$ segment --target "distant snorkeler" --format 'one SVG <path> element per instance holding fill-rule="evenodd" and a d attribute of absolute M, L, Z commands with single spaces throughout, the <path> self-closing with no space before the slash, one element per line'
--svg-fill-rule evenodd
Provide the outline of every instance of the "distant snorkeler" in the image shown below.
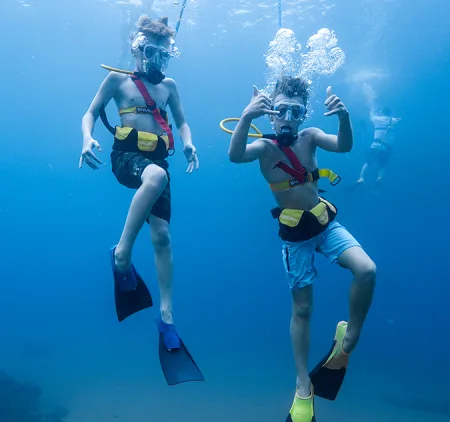
<path fill-rule="evenodd" d="M 166 78 L 163 72 L 175 54 L 174 38 L 175 30 L 168 26 L 168 18 L 153 20 L 144 14 L 138 21 L 138 28 L 131 45 L 135 69 L 133 73 L 114 68 L 104 80 L 82 120 L 83 144 L 79 167 L 84 163 L 93 169 L 98 169 L 102 161 L 94 154 L 93 149 L 101 150 L 99 144 L 93 137 L 94 126 L 98 116 L 114 137 L 111 155 L 112 171 L 120 184 L 136 191 L 132 200 L 120 240 L 110 251 L 111 266 L 114 280 L 116 310 L 119 322 L 153 304 L 149 290 L 132 263 L 132 252 L 135 241 L 146 221 L 150 226 L 150 236 L 153 246 L 160 293 L 160 316 L 157 320 L 160 340 L 159 352 L 162 368 L 169 386 L 182 382 L 204 380 L 202 375 L 180 338 L 174 325 L 172 295 L 173 262 L 169 224 L 171 220 L 171 192 L 167 158 L 175 152 L 174 139 L 166 108 L 169 107 L 183 144 L 183 151 L 188 163 L 187 172 L 191 173 L 199 168 L 199 163 L 195 147 L 192 142 L 191 132 L 186 120 L 176 82 L 170 78 Z M 112 99 L 116 102 L 122 126 L 110 126 L 104 109 Z M 195 275 L 186 271 L 186 279 Z"/>
<path fill-rule="evenodd" d="M 316 153 L 318 149 L 336 153 L 344 153 L 350 151 L 353 145 L 353 134 L 349 114 L 342 100 L 328 88 L 325 104 L 328 110 L 324 116 L 338 116 L 337 135 L 325 133 L 318 128 L 299 129 L 305 118 L 309 93 L 307 82 L 303 79 L 285 76 L 279 79 L 271 96 L 260 93 L 256 86 L 250 104 L 245 108 L 232 136 L 229 151 L 229 160 L 234 163 L 248 163 L 258 160 L 261 173 L 270 186 L 278 207 L 272 210 L 272 216 L 278 219 L 279 235 L 283 242 L 282 249 L 283 262 L 292 297 L 292 312 L 290 329 L 297 374 L 297 383 L 294 401 L 286 421 L 293 422 L 315 422 L 314 395 L 334 401 L 343 382 L 350 355 L 358 343 L 364 322 L 370 307 L 374 291 L 376 268 L 374 263 L 351 234 L 336 221 L 337 208 L 319 195 L 318 180 L 322 177 L 329 177 L 331 184 L 335 182 L 336 176 L 331 170 L 318 168 Z M 348 324 L 344 321 L 338 322 L 332 348 L 312 371 L 308 373 L 308 359 L 310 339 L 310 323 L 313 299 L 313 285 L 317 278 L 314 257 L 317 251 L 331 261 L 352 272 L 354 278 L 350 291 Z M 261 135 L 254 143 L 246 144 L 252 120 L 268 114 L 273 125 L 274 133 Z"/>
<path fill-rule="evenodd" d="M 374 126 L 374 133 L 373 140 L 366 158 L 366 161 L 361 169 L 360 176 L 356 183 L 361 184 L 365 182 L 365 176 L 366 172 L 371 165 L 376 162 L 378 166 L 378 175 L 376 181 L 377 184 L 381 182 L 384 176 L 393 152 L 393 145 L 395 137 L 394 132 L 394 125 L 402 119 L 393 117 L 391 111 L 388 107 L 383 108 L 381 113 L 377 113 L 374 107 L 371 107 L 370 114 L 370 118 Z"/>
<path fill-rule="evenodd" d="M 377 93 L 369 83 L 363 83 L 363 95 L 365 96 L 370 109 L 370 118 L 374 128 L 373 141 L 371 145 L 365 162 L 361 170 L 359 178 L 354 186 L 362 185 L 365 181 L 365 176 L 366 172 L 371 165 L 376 162 L 378 169 L 378 175 L 375 184 L 379 184 L 382 180 L 385 174 L 388 163 L 389 164 L 393 151 L 393 144 L 395 139 L 394 130 L 394 126 L 402 119 L 393 117 L 390 108 L 386 107 L 380 111 L 376 104 Z"/>

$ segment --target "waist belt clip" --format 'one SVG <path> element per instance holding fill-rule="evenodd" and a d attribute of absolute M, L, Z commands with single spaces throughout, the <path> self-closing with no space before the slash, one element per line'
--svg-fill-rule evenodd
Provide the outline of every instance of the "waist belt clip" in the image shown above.
<path fill-rule="evenodd" d="M 330 182 L 332 186 L 336 186 L 341 180 L 341 178 L 342 177 L 338 176 L 331 182 Z"/>

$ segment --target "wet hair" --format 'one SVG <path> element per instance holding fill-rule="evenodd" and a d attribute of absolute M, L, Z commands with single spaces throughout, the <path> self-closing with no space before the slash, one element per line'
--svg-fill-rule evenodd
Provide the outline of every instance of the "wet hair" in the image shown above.
<path fill-rule="evenodd" d="M 163 42 L 169 39 L 174 37 L 175 33 L 175 29 L 168 25 L 168 17 L 163 17 L 156 20 L 152 20 L 148 15 L 141 15 L 137 23 L 138 32 L 142 32 L 145 36 L 154 37 L 159 42 Z"/>
<path fill-rule="evenodd" d="M 302 101 L 306 105 L 309 97 L 308 82 L 302 78 L 298 77 L 284 76 L 277 81 L 274 90 L 272 94 L 272 102 L 276 97 L 277 95 L 282 94 L 290 98 L 298 96 L 301 97 Z"/>

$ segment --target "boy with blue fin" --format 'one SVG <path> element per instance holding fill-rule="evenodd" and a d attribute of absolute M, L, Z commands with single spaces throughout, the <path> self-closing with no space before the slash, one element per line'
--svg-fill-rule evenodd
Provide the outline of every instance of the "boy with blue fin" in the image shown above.
<path fill-rule="evenodd" d="M 169 107 L 183 144 L 183 151 L 188 162 L 187 172 L 191 173 L 199 167 L 196 150 L 192 142 L 190 129 L 186 121 L 177 86 L 174 80 L 166 77 L 163 72 L 171 59 L 177 52 L 174 42 L 175 30 L 168 26 L 168 18 L 153 20 L 144 14 L 138 21 L 138 29 L 132 39 L 131 50 L 135 60 L 135 72 L 105 67 L 111 71 L 101 85 L 82 121 L 83 147 L 79 166 L 84 163 L 96 170 L 102 162 L 93 152 L 94 147 L 100 151 L 100 145 L 93 137 L 94 126 L 98 116 L 114 137 L 111 155 L 112 170 L 119 183 L 136 191 L 131 203 L 120 241 L 110 252 L 111 265 L 114 279 L 115 301 L 118 320 L 122 321 L 131 315 L 154 305 L 150 292 L 131 261 L 133 245 L 139 232 L 146 222 L 150 225 L 150 235 L 154 250 L 160 293 L 160 305 L 161 317 L 156 320 L 159 333 L 159 353 L 162 369 L 168 384 L 173 385 L 187 381 L 203 381 L 203 376 L 178 334 L 173 321 L 172 296 L 172 278 L 173 266 L 169 227 L 171 215 L 171 197 L 167 158 L 175 152 L 174 138 L 165 107 Z M 106 116 L 105 109 L 111 99 L 115 101 L 122 125 L 112 127 Z"/>
<path fill-rule="evenodd" d="M 286 76 L 278 80 L 270 98 L 255 87 L 250 104 L 245 108 L 232 136 L 229 151 L 229 160 L 234 163 L 248 163 L 258 160 L 261 173 L 269 185 L 278 206 L 271 213 L 279 222 L 279 235 L 282 240 L 282 257 L 292 297 L 292 312 L 290 330 L 297 375 L 295 397 L 286 422 L 315 422 L 314 396 L 335 400 L 344 378 L 350 355 L 359 340 L 363 324 L 372 301 L 375 283 L 376 266 L 352 235 L 336 221 L 337 208 L 327 200 L 319 196 L 318 179 L 325 177 L 334 185 L 340 178 L 330 170 L 318 168 L 316 153 L 318 148 L 335 153 L 344 153 L 352 150 L 353 136 L 349 113 L 341 99 L 332 93 L 331 87 L 327 88 L 325 105 L 328 110 L 324 116 L 338 116 L 338 135 L 327 134 L 317 128 L 299 129 L 306 116 L 309 93 L 307 83 L 301 78 Z M 354 279 L 350 289 L 348 322 L 342 321 L 338 323 L 332 349 L 309 374 L 307 369 L 310 337 L 310 323 L 313 299 L 313 287 L 317 274 L 314 264 L 314 255 L 316 251 L 327 257 L 332 263 L 336 263 L 352 272 Z M 275 133 L 260 136 L 256 141 L 246 144 L 253 119 L 269 114 Z"/>

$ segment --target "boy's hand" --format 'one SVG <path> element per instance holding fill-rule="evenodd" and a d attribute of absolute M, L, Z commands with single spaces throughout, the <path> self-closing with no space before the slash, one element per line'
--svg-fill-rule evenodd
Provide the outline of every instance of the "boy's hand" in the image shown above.
<path fill-rule="evenodd" d="M 276 115 L 278 112 L 271 110 L 271 100 L 264 94 L 260 94 L 258 88 L 255 86 L 253 86 L 253 95 L 249 105 L 244 109 L 243 116 L 244 116 L 253 120 L 266 114 Z"/>
<path fill-rule="evenodd" d="M 186 144 L 183 150 L 184 153 L 188 162 L 188 167 L 186 171 L 187 173 L 191 174 L 194 170 L 198 170 L 199 166 L 199 161 L 197 155 L 195 146 L 191 143 L 187 143 L 189 144 Z"/>
<path fill-rule="evenodd" d="M 340 118 L 348 116 L 349 113 L 341 99 L 332 93 L 332 89 L 329 85 L 326 91 L 327 98 L 325 102 L 325 106 L 327 107 L 329 111 L 323 114 L 326 116 L 330 116 L 336 114 Z"/>
<path fill-rule="evenodd" d="M 101 148 L 98 142 L 91 137 L 90 139 L 86 139 L 83 143 L 82 153 L 80 157 L 79 164 L 79 168 L 81 168 L 84 160 L 87 165 L 93 169 L 99 169 L 99 164 L 103 164 L 101 160 L 97 158 L 93 151 L 94 146 L 101 153 Z"/>

